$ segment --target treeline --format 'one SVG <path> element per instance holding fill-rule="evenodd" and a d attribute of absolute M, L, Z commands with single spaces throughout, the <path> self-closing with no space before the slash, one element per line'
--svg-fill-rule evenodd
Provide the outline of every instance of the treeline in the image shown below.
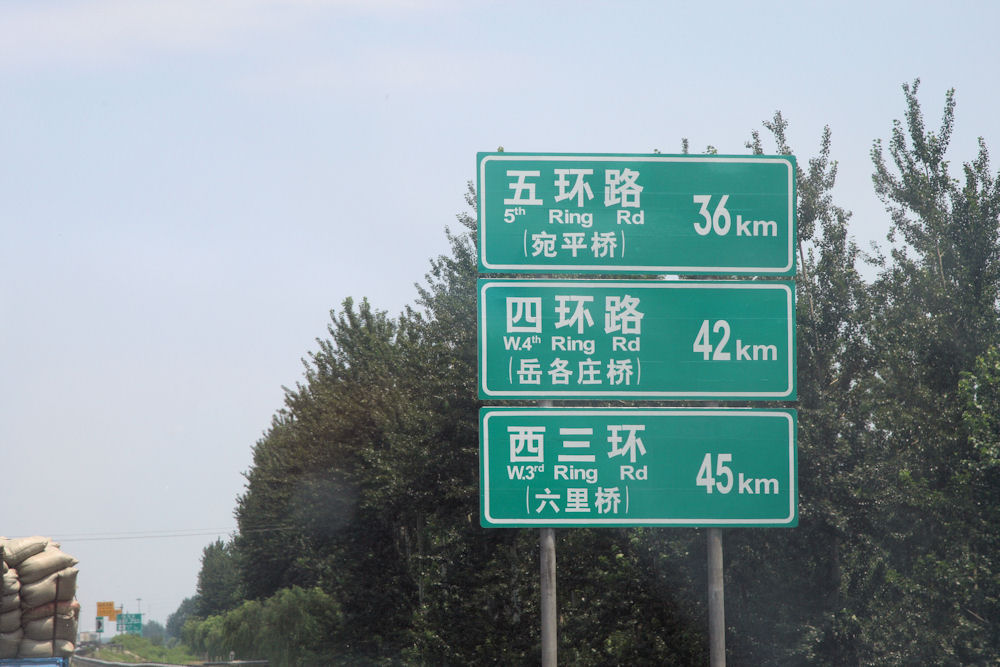
<path fill-rule="evenodd" d="M 1000 311 L 1000 190 L 985 145 L 955 173 L 945 157 L 954 122 L 954 93 L 948 92 L 940 126 L 926 129 L 915 83 L 903 87 L 907 107 L 886 141 L 873 144 L 874 186 L 891 216 L 893 239 L 885 255 L 863 253 L 849 235 L 850 213 L 833 202 L 837 169 L 827 128 L 815 157 L 799 160 L 797 318 L 800 526 L 793 529 L 733 529 L 725 531 L 727 642 L 731 664 L 987 664 L 1000 653 Z M 257 445 L 236 510 L 239 531 L 232 541 L 206 547 L 197 598 L 186 603 L 185 642 L 205 654 L 270 658 L 275 665 L 348 664 L 531 664 L 539 662 L 538 531 L 480 528 L 476 372 L 476 220 L 461 214 L 459 233 L 449 233 L 451 253 L 433 260 L 415 307 L 396 317 L 347 299 L 306 361 L 306 373 Z M 575 665 L 707 664 L 705 535 L 698 529 L 569 529 L 557 531 L 560 661 Z M 755 153 L 791 154 L 780 112 L 746 144 Z M 863 261 L 875 266 L 870 283 L 858 273 Z"/>

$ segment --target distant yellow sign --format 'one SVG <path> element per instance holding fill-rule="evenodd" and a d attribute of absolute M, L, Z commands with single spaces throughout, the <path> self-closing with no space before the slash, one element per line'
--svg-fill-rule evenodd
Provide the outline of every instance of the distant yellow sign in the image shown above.
<path fill-rule="evenodd" d="M 110 620 L 116 620 L 117 612 L 113 601 L 99 601 L 97 604 L 97 617 L 106 617 Z"/>

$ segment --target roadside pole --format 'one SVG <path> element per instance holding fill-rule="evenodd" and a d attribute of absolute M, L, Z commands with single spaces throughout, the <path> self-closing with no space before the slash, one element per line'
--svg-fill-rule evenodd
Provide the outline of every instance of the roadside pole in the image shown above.
<path fill-rule="evenodd" d="M 724 570 L 722 544 L 722 532 L 720 528 L 710 526 L 707 530 L 707 560 L 708 580 L 710 667 L 725 667 L 726 659 L 724 589 Z M 719 407 L 720 403 L 712 401 L 706 404 L 711 407 Z"/>
<path fill-rule="evenodd" d="M 540 528 L 541 610 L 541 623 L 542 667 L 557 667 L 557 636 L 556 560 L 554 528 Z"/>
<path fill-rule="evenodd" d="M 555 537 L 554 528 L 539 528 L 540 546 L 540 604 L 541 626 L 542 667 L 557 667 L 557 602 Z M 550 400 L 540 400 L 537 405 L 542 408 L 551 408 L 554 402 Z"/>
<path fill-rule="evenodd" d="M 725 667 L 726 662 L 725 649 L 725 624 L 722 537 L 722 531 L 718 528 L 707 528 L 709 615 L 710 667 Z"/>

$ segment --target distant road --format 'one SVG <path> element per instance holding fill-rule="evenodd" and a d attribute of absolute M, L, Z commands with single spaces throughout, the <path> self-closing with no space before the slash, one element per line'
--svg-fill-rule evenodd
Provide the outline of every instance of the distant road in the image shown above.
<path fill-rule="evenodd" d="M 108 666 L 115 667 L 191 667 L 167 663 L 128 663 L 107 661 L 78 655 L 75 655 L 70 658 L 70 663 L 71 667 L 104 667 Z"/>
<path fill-rule="evenodd" d="M 180 665 L 172 663 L 154 663 L 150 662 L 142 663 L 127 663 L 102 660 L 78 655 L 75 655 L 70 658 L 70 663 L 71 667 L 191 667 L 191 665 Z M 232 661 L 214 662 L 195 663 L 206 666 L 262 667 L 267 667 L 270 663 L 266 660 L 236 660 Z"/>

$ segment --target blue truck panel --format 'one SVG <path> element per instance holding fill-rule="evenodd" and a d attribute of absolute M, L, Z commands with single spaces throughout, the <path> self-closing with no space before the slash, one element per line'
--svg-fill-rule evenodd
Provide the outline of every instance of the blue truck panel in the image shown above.
<path fill-rule="evenodd" d="M 0 667 L 69 667 L 69 660 L 65 657 L 47 657 L 45 658 L 22 658 L 0 659 Z"/>

